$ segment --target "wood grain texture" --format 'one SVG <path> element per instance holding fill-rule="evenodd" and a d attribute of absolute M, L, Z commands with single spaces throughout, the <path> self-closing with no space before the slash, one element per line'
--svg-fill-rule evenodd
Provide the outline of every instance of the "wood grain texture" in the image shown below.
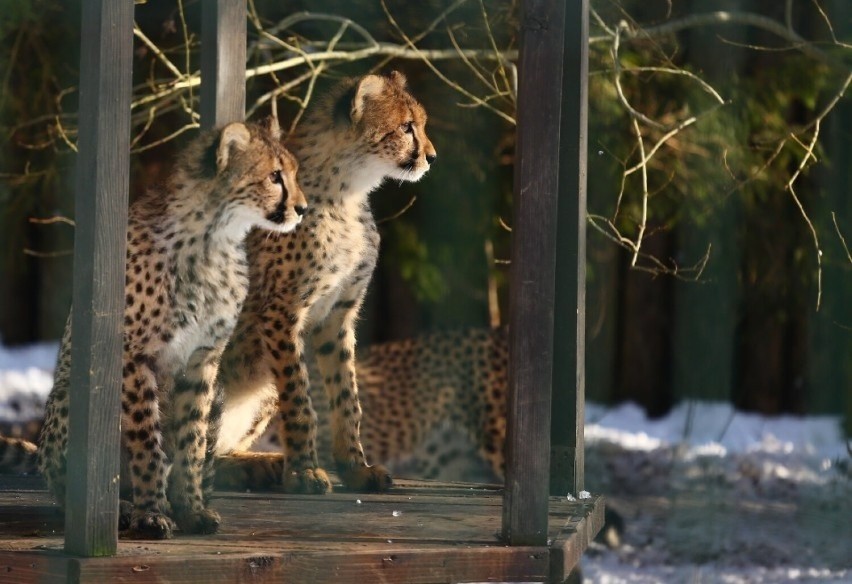
<path fill-rule="evenodd" d="M 551 441 L 550 494 L 555 495 L 578 494 L 584 487 L 584 440 L 585 366 L 586 208 L 588 134 L 588 0 L 576 0 L 566 3 L 559 177 L 558 234 L 556 247 L 555 317 Z"/>
<path fill-rule="evenodd" d="M 506 453 L 507 467 L 502 536 L 512 545 L 543 545 L 546 541 L 550 455 L 551 397 L 553 350 L 555 268 L 562 88 L 563 50 L 566 2 L 559 0 L 522 0 L 521 5 L 521 35 L 519 57 L 519 80 L 510 285 L 509 394 Z"/>
<path fill-rule="evenodd" d="M 71 360 L 66 529 L 66 551 L 84 556 L 107 555 L 115 552 L 117 537 L 119 442 L 122 328 L 129 172 L 130 116 L 133 34 L 133 2 L 106 0 L 83 0 L 82 13 L 79 131 L 76 185 L 73 299 L 73 327 Z"/>
<path fill-rule="evenodd" d="M 565 519 L 557 535 L 553 537 L 550 549 L 550 582 L 557 583 L 565 581 L 570 575 L 573 569 L 578 566 L 582 555 L 605 524 L 605 499 L 599 495 L 580 502 L 587 513 L 582 512 L 570 515 Z"/>
<path fill-rule="evenodd" d="M 0 477 L 0 581 L 5 583 L 44 582 L 250 582 L 367 582 L 410 583 L 512 581 L 547 581 L 548 575 L 572 568 L 598 529 L 603 511 L 601 498 L 582 502 L 553 497 L 548 500 L 551 546 L 504 546 L 500 539 L 502 489 L 472 485 L 401 480 L 389 494 L 360 494 L 337 491 L 324 496 L 217 492 L 212 505 L 223 517 L 220 533 L 208 536 L 186 536 L 179 533 L 173 540 L 151 541 L 120 539 L 116 556 L 104 558 L 78 558 L 62 553 L 62 515 L 37 477 Z"/>
<path fill-rule="evenodd" d="M 245 114 L 246 27 L 246 0 L 205 0 L 202 4 L 201 89 L 201 100 L 200 104 L 201 124 L 204 129 L 219 127 L 231 122 L 244 120 Z"/>

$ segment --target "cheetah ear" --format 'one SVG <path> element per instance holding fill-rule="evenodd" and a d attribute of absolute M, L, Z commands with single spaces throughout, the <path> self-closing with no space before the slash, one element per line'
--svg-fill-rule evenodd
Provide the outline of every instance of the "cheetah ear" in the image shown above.
<path fill-rule="evenodd" d="M 281 135 L 281 131 L 279 123 L 277 118 L 273 116 L 269 116 L 260 121 L 259 125 L 265 130 L 269 132 L 270 136 L 273 140 L 280 140 Z"/>
<path fill-rule="evenodd" d="M 381 77 L 376 75 L 367 75 L 360 80 L 356 85 L 354 97 L 351 106 L 350 117 L 353 122 L 358 122 L 363 115 L 366 101 L 379 95 L 383 92 L 385 80 Z"/>
<path fill-rule="evenodd" d="M 401 89 L 405 89 L 407 84 L 407 79 L 404 74 L 403 74 L 398 71 L 392 70 L 389 75 L 390 80 Z"/>
<path fill-rule="evenodd" d="M 217 150 L 216 156 L 217 172 L 222 172 L 228 165 L 232 146 L 242 150 L 248 146 L 251 137 L 248 128 L 242 123 L 236 122 L 228 125 L 222 130 Z"/>

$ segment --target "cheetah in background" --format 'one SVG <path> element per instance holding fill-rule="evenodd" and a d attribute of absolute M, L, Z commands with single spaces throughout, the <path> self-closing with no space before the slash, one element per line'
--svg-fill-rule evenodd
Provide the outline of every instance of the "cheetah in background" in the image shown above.
<path fill-rule="evenodd" d="M 270 484 L 281 484 L 286 492 L 327 493 L 332 483 L 318 463 L 316 417 L 308 390 L 308 372 L 305 358 L 306 340 L 311 344 L 331 412 L 333 461 L 346 487 L 360 490 L 386 490 L 392 481 L 384 466 L 368 466 L 360 439 L 361 412 L 355 373 L 355 322 L 377 260 L 379 239 L 367 196 L 387 178 L 403 181 L 419 181 L 437 155 L 425 131 L 427 116 L 422 106 L 408 93 L 405 77 L 396 71 L 387 76 L 369 75 L 342 85 L 325 100 L 309 110 L 293 138 L 285 143 L 300 162 L 300 181 L 312 203 L 300 228 L 289 234 L 254 233 L 249 237 L 250 291 L 232 339 L 222 359 L 219 378 L 224 394 L 223 421 L 217 445 L 217 481 L 233 487 L 266 475 Z M 275 417 L 284 454 L 245 452 Z"/>
<path fill-rule="evenodd" d="M 219 528 L 220 516 L 207 506 L 210 461 L 206 461 L 208 441 L 215 441 L 216 420 L 214 384 L 219 358 L 232 331 L 248 288 L 248 269 L 244 239 L 253 226 L 280 233 L 293 231 L 306 211 L 306 200 L 295 179 L 296 161 L 281 144 L 277 122 L 269 121 L 259 124 L 232 123 L 220 131 L 203 134 L 184 151 L 164 188 L 152 190 L 130 207 L 127 237 L 126 298 L 124 321 L 122 408 L 122 490 L 132 493 L 132 510 L 128 519 L 123 504 L 122 523 L 142 538 L 170 538 L 175 524 L 186 533 L 213 533 Z M 61 346 L 53 387 L 48 399 L 39 444 L 39 466 L 59 504 L 64 503 L 68 425 L 71 320 L 69 316 Z"/>

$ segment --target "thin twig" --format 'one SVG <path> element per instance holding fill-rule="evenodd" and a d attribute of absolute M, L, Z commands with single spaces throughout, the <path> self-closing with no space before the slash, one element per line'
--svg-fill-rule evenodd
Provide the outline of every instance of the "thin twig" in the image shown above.
<path fill-rule="evenodd" d="M 642 208 L 638 231 L 634 247 L 634 254 L 631 262 L 631 266 L 635 267 L 638 259 L 639 251 L 641 247 L 647 223 L 649 190 L 648 189 L 648 183 L 647 164 L 645 163 L 647 160 L 645 153 L 644 140 L 637 120 L 634 117 L 632 120 L 634 131 L 636 135 L 640 156 L 643 164 L 641 164 L 642 190 Z"/>
<path fill-rule="evenodd" d="M 811 233 L 814 242 L 815 252 L 817 260 L 817 289 L 816 310 L 818 311 L 820 307 L 822 291 L 822 257 L 823 253 L 820 247 L 819 238 L 818 234 L 814 226 L 794 188 L 794 184 L 807 164 L 811 157 L 816 160 L 814 149 L 818 141 L 820 126 L 819 120 L 817 120 L 814 129 L 812 139 L 806 148 L 806 152 L 797 169 L 788 181 L 786 187 L 807 225 Z"/>
<path fill-rule="evenodd" d="M 683 281 L 699 281 L 708 262 L 712 251 L 712 244 L 709 244 L 703 256 L 692 266 L 682 267 L 672 260 L 669 266 L 654 256 L 640 251 L 638 256 L 647 261 L 650 265 L 636 265 L 631 267 L 636 270 L 643 271 L 655 275 L 667 275 Z M 633 241 L 623 236 L 609 219 L 600 215 L 588 214 L 587 218 L 589 225 L 608 239 L 632 253 L 635 251 L 635 245 Z"/>
<path fill-rule="evenodd" d="M 633 29 L 628 28 L 621 33 L 627 41 L 646 39 L 674 34 L 686 29 L 718 25 L 746 25 L 765 30 L 789 42 L 795 48 L 810 57 L 823 62 L 836 63 L 834 59 L 797 34 L 789 31 L 785 25 L 769 17 L 755 13 L 736 11 L 716 11 L 714 12 L 691 15 L 656 26 Z M 594 44 L 612 41 L 612 34 L 590 37 L 590 44 Z"/>
<path fill-rule="evenodd" d="M 385 0 L 381 0 L 382 7 L 387 19 L 397 32 L 403 38 L 410 50 L 414 51 L 433 73 L 446 84 L 471 100 L 472 102 L 480 105 L 491 111 L 514 126 L 516 122 L 513 117 L 494 107 L 489 103 L 476 96 L 448 78 L 432 63 L 432 58 L 428 55 L 428 51 L 420 50 L 414 42 L 401 28 L 390 12 L 386 4 Z M 481 54 L 490 54 L 486 51 Z"/>
<path fill-rule="evenodd" d="M 68 256 L 73 254 L 73 250 L 64 250 L 53 252 L 42 252 L 26 248 L 23 249 L 23 253 L 30 256 L 42 258 L 50 258 L 63 257 Z"/>
<path fill-rule="evenodd" d="M 416 195 L 412 195 L 406 205 L 398 211 L 391 215 L 383 218 L 376 221 L 377 225 L 385 223 L 396 219 L 403 215 L 406 212 L 413 206 L 417 199 Z"/>
<path fill-rule="evenodd" d="M 140 39 L 165 66 L 174 74 L 177 79 L 182 79 L 184 75 L 168 58 L 160 49 L 160 48 L 147 37 L 137 24 L 134 24 L 133 32 L 136 37 Z"/>
<path fill-rule="evenodd" d="M 191 122 L 182 126 L 170 134 L 162 138 L 155 141 L 133 149 L 130 152 L 137 153 L 143 152 L 163 144 L 173 139 L 187 131 L 199 128 L 201 126 L 196 122 Z"/>
<path fill-rule="evenodd" d="M 837 39 L 832 23 L 828 16 L 818 1 L 819 0 L 812 0 L 812 2 L 820 14 L 830 33 L 830 35 L 834 44 L 843 48 L 852 48 L 852 44 L 842 42 Z"/>
<path fill-rule="evenodd" d="M 56 216 L 52 217 L 44 218 L 39 218 L 31 217 L 28 219 L 30 223 L 37 224 L 49 224 L 64 223 L 71 226 L 76 226 L 75 221 L 67 217 L 63 216 Z"/>
<path fill-rule="evenodd" d="M 831 214 L 833 223 L 835 227 L 836 232 L 840 240 L 848 260 L 852 265 L 852 255 L 844 237 L 840 229 L 837 221 L 835 212 L 832 211 Z"/>

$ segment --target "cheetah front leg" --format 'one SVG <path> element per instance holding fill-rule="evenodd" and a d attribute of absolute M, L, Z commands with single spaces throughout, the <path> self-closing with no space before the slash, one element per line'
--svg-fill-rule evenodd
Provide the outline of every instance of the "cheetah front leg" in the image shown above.
<path fill-rule="evenodd" d="M 367 463 L 360 437 L 360 427 L 362 412 L 358 396 L 355 362 L 355 336 L 354 325 L 363 293 L 357 299 L 337 302 L 323 324 L 314 331 L 312 337 L 318 368 L 323 379 L 331 413 L 333 457 L 342 480 L 347 487 L 359 491 L 385 491 L 391 486 L 392 480 L 389 471 L 381 465 L 371 466 Z"/>
<path fill-rule="evenodd" d="M 213 349 L 199 349 L 190 359 L 185 371 L 174 380 L 172 411 L 169 431 L 170 449 L 173 455 L 173 465 L 169 478 L 168 497 L 172 507 L 174 519 L 183 532 L 208 534 L 217 532 L 220 522 L 219 514 L 208 508 L 203 486 L 208 464 L 213 464 L 208 455 L 208 434 L 211 410 L 215 396 L 215 380 L 221 351 Z"/>
<path fill-rule="evenodd" d="M 331 482 L 326 472 L 319 468 L 316 447 L 317 416 L 313 408 L 308 390 L 309 380 L 303 352 L 303 343 L 298 328 L 285 330 L 288 340 L 280 345 L 283 349 L 277 356 L 275 371 L 279 410 L 279 432 L 284 450 L 285 461 L 284 466 L 283 487 L 286 492 L 323 494 L 332 490 Z"/>
<path fill-rule="evenodd" d="M 133 504 L 129 520 L 129 529 L 132 534 L 146 539 L 164 539 L 172 537 L 174 524 L 170 517 L 165 487 L 167 458 L 163 449 L 162 436 L 156 377 L 148 365 L 151 360 L 140 354 L 137 358 L 125 357 L 122 402 L 122 437 L 127 453 Z"/>

